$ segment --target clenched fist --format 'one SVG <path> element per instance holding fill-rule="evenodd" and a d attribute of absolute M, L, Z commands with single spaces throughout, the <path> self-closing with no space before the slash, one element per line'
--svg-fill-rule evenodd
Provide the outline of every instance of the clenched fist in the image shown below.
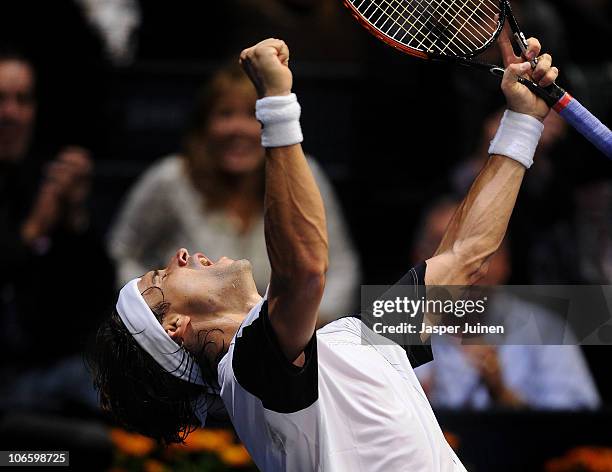
<path fill-rule="evenodd" d="M 286 44 L 281 40 L 271 38 L 260 42 L 254 46 L 243 50 L 240 55 L 240 63 L 254 85 L 260 98 L 271 96 L 287 95 L 291 93 L 292 83 L 292 74 L 288 66 L 289 56 L 289 50 Z"/>

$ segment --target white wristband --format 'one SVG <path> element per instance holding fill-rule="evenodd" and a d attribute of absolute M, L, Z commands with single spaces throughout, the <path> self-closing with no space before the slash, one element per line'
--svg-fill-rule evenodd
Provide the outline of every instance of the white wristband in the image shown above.
<path fill-rule="evenodd" d="M 256 119 L 261 122 L 263 126 L 261 138 L 262 146 L 267 147 L 277 147 L 286 146 L 303 142 L 303 137 L 299 121 L 301 110 L 296 95 L 294 93 L 284 96 L 273 96 L 267 97 L 257 100 L 256 105 Z"/>
<path fill-rule="evenodd" d="M 503 116 L 495 136 L 491 143 L 488 151 L 491 156 L 493 154 L 505 156 L 517 161 L 527 168 L 531 167 L 536 148 L 543 130 L 545 126 L 539 120 L 529 115 L 514 112 L 510 110 L 506 110 Z"/>

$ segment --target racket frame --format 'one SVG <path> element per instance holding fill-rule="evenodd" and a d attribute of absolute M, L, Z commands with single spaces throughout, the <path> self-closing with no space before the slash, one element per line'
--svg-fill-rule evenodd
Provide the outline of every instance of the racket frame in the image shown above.
<path fill-rule="evenodd" d="M 484 45 L 468 54 L 457 56 L 451 56 L 437 53 L 434 51 L 422 51 L 403 44 L 380 31 L 366 19 L 365 19 L 353 4 L 348 0 L 343 0 L 344 4 L 359 23 L 374 36 L 388 45 L 406 54 L 423 59 L 440 60 L 453 60 L 456 58 L 468 59 L 479 55 L 491 46 L 497 39 L 501 33 L 506 17 L 506 8 L 509 8 L 507 0 L 499 0 L 500 9 L 497 29 L 488 41 Z M 518 27 L 514 19 L 514 24 Z"/>
<path fill-rule="evenodd" d="M 492 36 L 482 47 L 463 55 L 452 55 L 440 54 L 433 51 L 422 51 L 403 44 L 380 31 L 362 16 L 350 0 L 343 0 L 344 5 L 348 8 L 355 19 L 368 31 L 384 43 L 406 54 L 426 60 L 437 62 L 450 62 L 488 72 L 499 77 L 503 77 L 504 69 L 496 65 L 481 62 L 473 59 L 489 48 L 497 40 L 503 29 L 504 24 L 507 18 L 515 40 L 518 44 L 524 57 L 527 50 L 527 41 L 514 16 L 508 0 L 499 0 L 500 9 L 497 28 Z M 554 83 L 546 87 L 541 87 L 526 78 L 519 77 L 518 81 L 544 100 L 550 107 L 554 107 L 567 92 Z M 532 67 L 538 62 L 533 60 Z"/>

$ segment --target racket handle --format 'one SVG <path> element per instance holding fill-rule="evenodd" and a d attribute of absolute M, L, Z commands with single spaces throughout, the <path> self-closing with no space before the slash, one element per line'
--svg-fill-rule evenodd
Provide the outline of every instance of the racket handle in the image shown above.
<path fill-rule="evenodd" d="M 553 107 L 555 111 L 602 152 L 608 157 L 612 159 L 612 131 L 602 123 L 574 98 L 566 92 L 561 98 Z"/>
<path fill-rule="evenodd" d="M 546 87 L 541 87 L 527 79 L 519 76 L 518 81 L 527 87 L 535 94 L 541 98 L 573 127 L 609 158 L 612 159 L 612 131 L 594 116 L 573 97 L 563 89 L 554 83 Z M 488 67 L 490 72 L 495 76 L 503 77 L 504 69 L 496 66 L 491 66 L 484 64 L 481 68 Z"/>

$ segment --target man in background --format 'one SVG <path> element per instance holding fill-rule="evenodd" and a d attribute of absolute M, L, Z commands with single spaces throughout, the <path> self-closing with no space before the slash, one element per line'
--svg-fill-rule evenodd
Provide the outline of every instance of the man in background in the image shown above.
<path fill-rule="evenodd" d="M 53 160 L 45 161 L 32 153 L 33 136 L 37 112 L 35 74 L 32 64 L 17 51 L 0 50 L 0 268 L 0 320 L 3 328 L 0 332 L 0 371 L 6 380 L 0 388 L 0 408 L 31 407 L 42 409 L 64 407 L 64 401 L 88 402 L 95 406 L 95 395 L 90 386 L 79 354 L 91 326 L 95 323 L 113 289 L 113 272 L 103 248 L 90 229 L 87 202 L 90 191 L 92 160 L 87 150 L 72 146 L 62 149 Z M 96 267 L 96 288 L 87 288 L 84 272 Z M 83 314 L 80 303 L 85 293 L 96 300 L 91 309 Z M 69 296 L 57 297 L 69 286 Z"/>

